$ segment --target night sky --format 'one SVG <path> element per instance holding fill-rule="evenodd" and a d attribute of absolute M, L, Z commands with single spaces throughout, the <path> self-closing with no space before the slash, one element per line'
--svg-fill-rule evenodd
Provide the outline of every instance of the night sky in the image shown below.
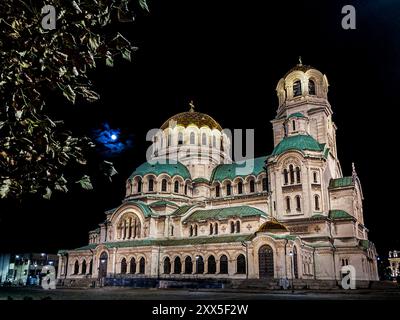
<path fill-rule="evenodd" d="M 87 244 L 88 232 L 105 219 L 104 211 L 119 205 L 125 194 L 125 180 L 136 167 L 145 161 L 145 152 L 148 145 L 144 138 L 149 129 L 158 127 L 172 115 L 189 109 L 188 102 L 193 99 L 197 110 L 213 116 L 224 128 L 255 128 L 256 156 L 268 155 L 273 147 L 271 120 L 275 117 L 277 108 L 276 85 L 280 78 L 298 62 L 298 56 L 302 56 L 303 63 L 311 65 L 327 75 L 330 84 L 328 97 L 333 109 L 337 132 L 338 153 L 344 175 L 351 175 L 351 163 L 354 162 L 363 187 L 365 222 L 381 256 L 386 256 L 390 248 L 400 250 L 398 195 L 394 182 L 399 181 L 398 157 L 399 69 L 400 2 L 395 0 L 329 1 L 228 1 L 148 0 L 151 13 L 137 12 L 136 23 L 121 26 L 121 32 L 140 48 L 134 55 L 133 62 L 118 61 L 113 68 L 101 67 L 92 75 L 101 99 L 98 103 L 70 105 L 62 100 L 56 101 L 54 117 L 66 120 L 66 126 L 76 134 L 85 134 L 96 138 L 96 131 L 108 126 L 116 132 L 123 149 L 97 148 L 96 154 L 97 160 L 113 161 L 118 172 L 111 182 L 98 180 L 93 191 L 83 191 L 76 187 L 67 194 L 54 194 L 51 200 L 29 200 L 17 205 L 4 201 L 0 201 L 0 252 L 54 252 Z M 357 11 L 357 30 L 343 30 L 341 26 L 341 8 L 346 4 L 353 4 Z"/>

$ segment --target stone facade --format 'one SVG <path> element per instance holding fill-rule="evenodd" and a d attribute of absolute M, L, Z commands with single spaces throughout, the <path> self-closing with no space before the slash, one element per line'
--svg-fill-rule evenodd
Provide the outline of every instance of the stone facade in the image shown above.
<path fill-rule="evenodd" d="M 362 207 L 363 193 L 353 164 L 352 176 L 344 177 L 337 155 L 335 125 L 332 120 L 332 109 L 327 99 L 328 83 L 326 76 L 314 68 L 299 64 L 288 72 L 279 82 L 276 88 L 279 102 L 276 118 L 272 122 L 274 137 L 274 149 L 270 155 L 249 160 L 252 164 L 250 170 L 245 170 L 242 164 L 232 162 L 230 155 L 230 137 L 212 117 L 195 111 L 192 103 L 189 111 L 170 117 L 152 137 L 154 143 L 147 153 L 149 161 L 138 167 L 126 181 L 126 197 L 120 206 L 106 212 L 105 221 L 99 224 L 99 228 L 89 232 L 89 244 L 83 247 L 59 252 L 59 279 L 70 279 L 116 277 L 154 277 L 236 279 L 255 278 L 294 278 L 316 280 L 337 280 L 341 278 L 341 267 L 347 265 L 355 266 L 357 280 L 378 280 L 375 247 L 368 239 L 368 230 L 364 224 Z"/>

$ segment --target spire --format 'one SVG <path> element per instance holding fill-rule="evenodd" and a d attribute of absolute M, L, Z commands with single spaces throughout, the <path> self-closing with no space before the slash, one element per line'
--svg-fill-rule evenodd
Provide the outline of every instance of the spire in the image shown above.
<path fill-rule="evenodd" d="M 300 65 L 301 67 L 302 63 L 302 57 L 300 56 L 298 57 L 299 61 L 298 65 Z"/>
<path fill-rule="evenodd" d="M 194 112 L 195 106 L 193 100 L 192 100 L 189 102 L 190 110 L 188 111 L 193 112 Z"/>
<path fill-rule="evenodd" d="M 357 175 L 354 162 L 352 162 L 352 176 L 354 179 Z"/>

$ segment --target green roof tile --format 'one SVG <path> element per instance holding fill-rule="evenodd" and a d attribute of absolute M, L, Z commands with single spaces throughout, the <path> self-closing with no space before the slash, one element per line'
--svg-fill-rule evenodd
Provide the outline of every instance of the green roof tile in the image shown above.
<path fill-rule="evenodd" d="M 334 220 L 339 219 L 354 219 L 354 217 L 345 211 L 343 210 L 330 210 L 329 213 L 329 218 Z"/>
<path fill-rule="evenodd" d="M 339 188 L 344 187 L 353 186 L 354 184 L 353 178 L 350 176 L 348 177 L 344 177 L 330 180 L 329 188 Z"/>
<path fill-rule="evenodd" d="M 256 176 L 265 171 L 264 169 L 266 157 L 259 157 L 254 159 L 254 165 L 253 169 L 250 173 L 243 175 L 239 175 L 237 170 L 240 168 L 243 168 L 247 165 L 244 163 L 239 164 L 237 163 L 227 164 L 223 164 L 219 165 L 214 169 L 212 174 L 211 181 L 217 181 L 221 182 L 226 179 L 232 180 L 238 177 L 244 177 L 250 175 Z"/>
<path fill-rule="evenodd" d="M 151 164 L 146 162 L 141 165 L 131 174 L 130 178 L 133 178 L 135 176 L 143 176 L 150 173 L 157 176 L 161 174 L 167 174 L 172 177 L 178 175 L 185 179 L 191 179 L 190 173 L 187 168 L 183 164 L 179 162 L 175 163 L 171 163 L 170 164 L 168 160 L 167 163 L 159 163 Z"/>
<path fill-rule="evenodd" d="M 193 207 L 195 206 L 193 205 L 184 205 L 180 207 L 174 211 L 171 215 L 175 216 L 179 216 L 183 215 Z"/>
<path fill-rule="evenodd" d="M 169 205 L 171 206 L 178 207 L 178 205 L 170 201 L 163 200 L 159 200 L 149 204 L 148 206 L 151 207 L 157 207 Z"/>
<path fill-rule="evenodd" d="M 190 215 L 186 221 L 198 221 L 211 219 L 220 220 L 225 219 L 231 217 L 241 217 L 258 216 L 262 216 L 266 217 L 266 214 L 262 211 L 256 208 L 248 206 L 238 206 L 236 207 L 232 207 L 222 208 L 203 210 L 198 210 L 194 212 Z"/>
<path fill-rule="evenodd" d="M 209 180 L 208 180 L 204 178 L 197 178 L 192 181 L 195 183 L 209 183 Z"/>
<path fill-rule="evenodd" d="M 302 118 L 307 118 L 304 116 L 305 115 L 299 112 L 295 112 L 297 113 L 290 114 L 287 118 L 288 119 L 293 117 Z"/>
<path fill-rule="evenodd" d="M 319 144 L 312 136 L 308 135 L 295 135 L 293 136 L 289 136 L 284 138 L 274 149 L 271 155 L 276 156 L 281 154 L 287 151 L 294 150 L 298 150 L 303 151 L 301 150 L 315 151 L 322 152 L 324 149 L 323 145 Z"/>

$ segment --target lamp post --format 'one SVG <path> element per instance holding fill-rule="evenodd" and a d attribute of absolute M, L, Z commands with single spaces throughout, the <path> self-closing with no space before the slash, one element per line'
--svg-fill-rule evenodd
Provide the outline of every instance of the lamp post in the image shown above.
<path fill-rule="evenodd" d="M 246 249 L 246 279 L 248 279 L 248 245 L 247 243 L 243 241 L 242 243 L 241 241 L 242 247 L 243 245 Z"/>
<path fill-rule="evenodd" d="M 294 264 L 293 261 L 293 257 L 294 255 L 292 250 L 291 252 L 290 250 L 289 255 L 291 258 L 291 277 L 292 287 L 291 285 L 292 289 L 292 294 L 294 291 L 294 275 L 293 268 Z"/>

